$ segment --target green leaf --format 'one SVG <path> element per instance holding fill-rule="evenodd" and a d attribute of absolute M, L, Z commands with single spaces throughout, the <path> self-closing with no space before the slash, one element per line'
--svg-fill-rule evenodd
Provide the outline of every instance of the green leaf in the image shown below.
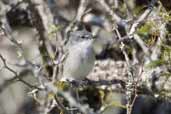
<path fill-rule="evenodd" d="M 158 66 L 160 66 L 166 63 L 167 62 L 161 59 L 157 60 L 151 61 L 149 64 L 148 63 L 146 67 L 149 68 L 154 68 Z"/>
<path fill-rule="evenodd" d="M 153 26 L 154 28 L 154 23 L 152 22 L 148 22 L 146 23 L 137 30 L 137 33 L 144 36 L 147 36 L 150 32 L 152 28 Z"/>

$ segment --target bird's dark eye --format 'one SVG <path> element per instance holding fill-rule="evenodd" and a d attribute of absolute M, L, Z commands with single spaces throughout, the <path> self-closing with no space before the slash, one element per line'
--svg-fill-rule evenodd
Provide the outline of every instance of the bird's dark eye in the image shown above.
<path fill-rule="evenodd" d="M 80 36 L 82 39 L 89 39 L 90 38 L 89 35 L 84 35 Z"/>

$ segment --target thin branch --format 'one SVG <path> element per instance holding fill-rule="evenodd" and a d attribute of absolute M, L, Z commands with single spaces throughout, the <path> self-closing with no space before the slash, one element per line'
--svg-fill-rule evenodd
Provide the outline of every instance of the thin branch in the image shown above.
<path fill-rule="evenodd" d="M 121 47 L 120 47 L 123 54 L 125 58 L 127 66 L 128 72 L 128 81 L 127 79 L 128 82 L 126 84 L 126 92 L 127 98 L 126 96 L 127 100 L 127 114 L 131 114 L 132 106 L 131 108 L 132 101 L 131 103 L 131 99 L 134 89 L 133 91 L 134 78 L 131 63 L 130 65 L 130 61 L 128 55 L 125 50 L 125 45 L 122 41 L 121 43 Z M 120 40 L 121 38 L 121 36 L 118 30 L 119 29 L 115 29 L 116 33 L 119 38 Z"/>
<path fill-rule="evenodd" d="M 7 39 L 9 39 L 19 50 L 22 54 L 23 56 L 24 54 L 23 55 L 24 51 L 24 50 L 21 43 L 18 42 L 12 35 L 12 31 L 10 26 L 6 18 L 4 23 L 3 21 L 3 23 L 1 27 L 2 30 L 5 35 L 6 37 L 7 35 Z"/>
<path fill-rule="evenodd" d="M 126 27 L 126 22 L 113 11 L 111 7 L 107 4 L 105 0 L 95 0 L 98 2 L 102 5 L 111 16 L 113 21 L 120 25 L 123 25 L 121 26 Z"/>
<path fill-rule="evenodd" d="M 76 17 L 75 18 L 68 26 L 65 30 L 66 41 L 67 39 L 68 41 L 69 32 L 74 31 L 72 30 L 77 29 L 76 23 L 77 24 L 81 22 L 82 22 L 82 17 L 85 15 L 86 11 L 89 1 L 90 0 L 81 0 L 78 8 Z"/>
<path fill-rule="evenodd" d="M 65 114 L 70 114 L 68 110 L 64 107 L 62 103 L 59 102 L 61 101 L 59 101 L 57 96 L 55 94 L 54 98 L 56 102 L 61 109 L 63 111 L 64 111 Z"/>
<path fill-rule="evenodd" d="M 81 0 L 80 3 L 77 13 L 76 17 L 76 21 L 80 22 L 82 19 L 82 18 L 86 11 L 88 3 L 89 3 L 89 0 Z"/>
<path fill-rule="evenodd" d="M 129 19 L 133 19 L 134 15 L 133 17 L 133 11 L 128 2 L 130 2 L 128 0 L 124 0 L 124 2 L 126 6 L 127 11 L 127 15 Z"/>
<path fill-rule="evenodd" d="M 155 60 L 159 58 L 158 57 L 161 53 L 161 47 L 162 43 L 166 41 L 166 23 L 164 23 L 160 26 L 159 31 L 160 29 L 160 35 L 158 39 L 157 40 L 155 47 L 153 47 L 153 50 L 151 56 L 151 60 Z"/>
<path fill-rule="evenodd" d="M 39 40 L 39 49 L 42 59 L 43 63 L 45 66 L 45 68 L 49 75 L 47 76 L 51 76 L 51 71 L 49 69 L 50 66 L 47 66 L 52 64 L 52 62 L 49 51 L 48 50 L 47 39 L 48 41 L 48 33 L 47 29 L 48 29 L 46 25 L 47 23 L 43 22 L 48 20 L 43 19 L 43 18 L 45 15 L 43 11 L 41 11 L 43 6 L 40 6 L 43 5 L 43 1 L 40 0 L 38 1 L 37 0 L 33 2 L 32 0 L 25 0 L 26 3 L 28 3 L 29 10 L 30 10 L 33 22 L 33 24 L 37 31 L 39 35 L 38 42 Z M 41 2 L 40 3 L 42 4 L 39 4 L 39 2 Z"/>
<path fill-rule="evenodd" d="M 128 34 L 129 35 L 133 35 L 137 28 L 138 27 L 143 23 L 141 22 L 144 22 L 152 11 L 155 4 L 158 0 L 152 0 L 150 5 L 149 6 L 144 12 L 144 13 L 140 15 L 138 19 L 133 23 Z M 130 38 L 131 38 L 131 37 L 130 36 Z"/>
<path fill-rule="evenodd" d="M 108 86 L 116 84 L 120 84 L 124 90 L 125 88 L 126 83 L 122 80 L 114 79 L 112 80 L 102 80 L 96 81 L 90 80 L 80 81 L 76 81 L 76 80 L 71 82 L 72 86 L 77 86 L 75 87 L 82 86 L 86 86 L 84 87 L 91 86 L 95 87 L 102 86 L 103 85 Z"/>
<path fill-rule="evenodd" d="M 150 53 L 148 48 L 138 34 L 134 34 L 134 38 L 135 40 L 139 45 L 142 49 L 146 56 L 149 57 Z"/>
<path fill-rule="evenodd" d="M 72 96 L 69 92 L 65 92 L 58 89 L 51 83 L 50 83 L 46 85 L 47 90 L 53 92 L 55 94 L 62 96 L 68 101 L 71 106 L 78 108 L 78 111 L 79 109 L 82 113 L 87 114 L 95 114 L 97 113 L 93 112 L 94 111 L 90 109 L 87 105 L 83 105 L 76 101 L 74 97 L 72 97 Z"/>
<path fill-rule="evenodd" d="M 0 92 L 2 92 L 2 90 L 13 83 L 13 82 L 18 81 L 22 82 L 23 83 L 29 87 L 32 88 L 39 88 L 36 86 L 32 85 L 29 83 L 23 80 L 22 77 L 23 77 L 28 74 L 26 73 L 29 73 L 27 69 L 26 72 L 24 69 L 23 72 L 22 72 L 19 74 L 7 65 L 6 60 L 0 53 L 0 58 L 2 61 L 4 65 L 4 69 L 5 67 L 6 69 L 14 74 L 14 77 L 6 81 L 5 82 L 0 88 Z"/>
<path fill-rule="evenodd" d="M 16 76 L 14 77 L 4 81 L 3 84 L 0 85 L 0 93 L 4 91 L 2 90 L 4 90 L 9 86 L 14 83 L 19 79 L 16 78 L 21 78 L 21 79 L 29 73 L 32 71 L 30 71 L 26 69 L 27 70 L 23 70 L 23 71 L 19 73 L 17 77 Z"/>
<path fill-rule="evenodd" d="M 28 65 L 34 68 L 33 69 L 35 68 L 32 66 L 34 64 L 32 62 L 28 60 L 24 53 L 25 53 L 24 49 L 22 45 L 23 44 L 16 40 L 16 39 L 12 34 L 12 30 L 6 18 L 7 17 L 3 17 L 5 18 L 3 22 L 2 21 L 2 26 L 0 27 L 7 39 L 17 48 L 19 53 L 28 67 Z"/>
<path fill-rule="evenodd" d="M 31 12 L 33 23 L 33 24 L 38 32 L 39 36 L 40 34 L 38 41 L 39 39 L 39 49 L 42 56 L 43 61 L 45 64 L 49 63 L 50 58 L 49 55 L 48 50 L 46 44 L 46 40 L 48 39 L 48 35 L 43 23 L 43 19 L 42 19 L 39 11 L 36 6 L 32 1 L 33 0 L 29 0 L 25 1 L 29 4 L 29 9 Z"/>

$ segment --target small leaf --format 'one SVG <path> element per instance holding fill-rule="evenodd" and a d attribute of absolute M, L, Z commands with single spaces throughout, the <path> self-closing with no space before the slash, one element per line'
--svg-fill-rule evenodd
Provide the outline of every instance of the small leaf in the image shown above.
<path fill-rule="evenodd" d="M 158 66 L 160 66 L 166 63 L 165 62 L 165 61 L 161 59 L 153 61 L 152 61 L 145 67 L 150 68 L 154 68 Z"/>
<path fill-rule="evenodd" d="M 144 23 L 146 24 L 144 25 L 137 30 L 138 34 L 145 36 L 147 36 L 150 32 L 152 28 L 153 26 L 154 28 L 154 23 L 152 22 L 146 22 L 148 23 Z"/>

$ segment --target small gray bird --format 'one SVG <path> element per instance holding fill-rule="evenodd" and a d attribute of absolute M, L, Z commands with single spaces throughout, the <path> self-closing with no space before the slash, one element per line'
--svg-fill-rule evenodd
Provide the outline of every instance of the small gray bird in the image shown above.
<path fill-rule="evenodd" d="M 61 79 L 59 80 L 64 81 L 83 80 L 90 72 L 93 68 L 95 59 L 95 53 L 93 45 L 94 41 L 93 37 L 91 33 L 84 30 L 80 31 L 76 31 L 71 33 L 70 36 L 68 43 L 66 45 L 66 49 L 68 53 L 64 62 L 63 73 L 63 75 Z"/>

